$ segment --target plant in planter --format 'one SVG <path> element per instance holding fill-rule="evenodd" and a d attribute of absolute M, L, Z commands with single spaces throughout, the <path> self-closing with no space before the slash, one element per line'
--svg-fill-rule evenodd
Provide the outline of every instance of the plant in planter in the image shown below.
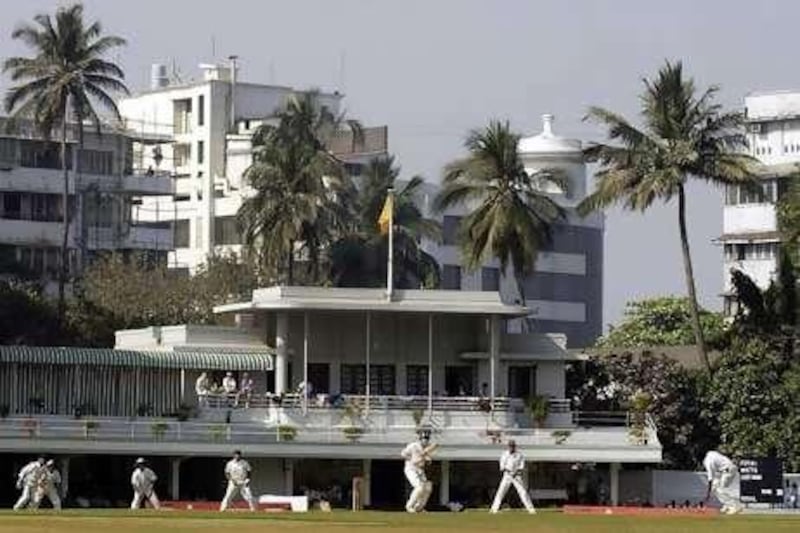
<path fill-rule="evenodd" d="M 287 442 L 294 441 L 296 437 L 297 433 L 297 428 L 293 426 L 289 425 L 279 425 L 277 428 L 277 432 L 278 440 L 283 442 Z"/>
<path fill-rule="evenodd" d="M 503 434 L 502 430 L 498 429 L 486 429 L 486 435 L 491 443 L 494 444 L 502 443 L 503 438 Z"/>
<path fill-rule="evenodd" d="M 151 431 L 155 440 L 161 440 L 169 428 L 169 424 L 164 421 L 156 421 L 151 424 Z"/>
<path fill-rule="evenodd" d="M 363 427 L 355 426 L 348 426 L 343 428 L 343 432 L 346 439 L 351 442 L 356 442 L 367 432 Z"/>
<path fill-rule="evenodd" d="M 25 420 L 24 420 L 22 424 L 23 430 L 29 438 L 33 438 L 37 434 L 39 424 L 37 420 L 30 418 Z"/>
<path fill-rule="evenodd" d="M 561 445 L 565 443 L 568 439 L 571 436 L 572 432 L 568 430 L 556 430 L 551 433 L 551 435 L 554 439 L 556 445 Z"/>
<path fill-rule="evenodd" d="M 175 416 L 179 422 L 184 422 L 193 416 L 194 416 L 195 412 L 193 407 L 183 403 L 179 405 L 179 406 Z"/>
<path fill-rule="evenodd" d="M 633 395 L 630 400 L 629 407 L 630 411 L 629 416 L 629 429 L 628 427 L 629 440 L 636 445 L 647 445 L 648 441 L 647 436 L 647 415 L 652 403 L 652 395 L 640 390 Z"/>
<path fill-rule="evenodd" d="M 137 416 L 142 417 L 148 417 L 153 415 L 153 408 L 152 404 L 147 403 L 143 403 L 138 406 L 137 411 Z"/>
<path fill-rule="evenodd" d="M 7 404 L 0 404 L 0 419 L 5 419 L 9 416 L 10 412 L 10 406 Z"/>
<path fill-rule="evenodd" d="M 549 414 L 550 406 L 549 398 L 541 395 L 537 395 L 527 400 L 527 408 L 536 427 L 539 428 L 543 427 Z"/>
<path fill-rule="evenodd" d="M 412 418 L 415 424 L 415 428 L 419 428 L 421 424 L 424 417 L 424 410 L 422 409 L 414 409 L 412 412 Z"/>
<path fill-rule="evenodd" d="M 214 424 L 209 429 L 211 438 L 216 442 L 222 441 L 225 437 L 227 432 L 227 427 L 223 424 Z"/>
<path fill-rule="evenodd" d="M 88 439 L 93 436 L 96 431 L 99 427 L 99 422 L 92 420 L 84 420 L 84 437 Z"/>

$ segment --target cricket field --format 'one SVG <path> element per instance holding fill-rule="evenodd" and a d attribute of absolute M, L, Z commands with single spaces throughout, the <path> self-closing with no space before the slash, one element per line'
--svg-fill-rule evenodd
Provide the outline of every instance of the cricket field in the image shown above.
<path fill-rule="evenodd" d="M 485 512 L 404 514 L 400 513 L 366 512 L 353 513 L 345 511 L 329 513 L 314 512 L 306 514 L 254 514 L 234 512 L 227 514 L 177 511 L 133 512 L 120 510 L 94 511 L 68 510 L 58 514 L 50 512 L 0 512 L 0 533 L 54 533 L 59 532 L 92 533 L 124 533 L 133 532 L 166 533 L 201 532 L 228 533 L 260 533 L 267 532 L 320 533 L 327 532 L 356 533 L 387 530 L 396 533 L 428 532 L 457 533 L 500 531 L 602 533 L 722 532 L 726 533 L 767 531 L 771 532 L 800 531 L 800 515 L 679 516 L 584 516 L 566 515 L 556 511 L 543 511 L 534 516 L 519 512 L 506 512 L 493 516 Z"/>

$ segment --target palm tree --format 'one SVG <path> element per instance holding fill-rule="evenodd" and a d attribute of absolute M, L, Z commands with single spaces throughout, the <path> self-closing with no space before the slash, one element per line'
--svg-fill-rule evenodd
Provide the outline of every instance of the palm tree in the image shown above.
<path fill-rule="evenodd" d="M 124 74 L 118 65 L 103 58 L 108 51 L 125 44 L 125 40 L 119 37 L 102 35 L 102 25 L 96 21 L 87 25 L 84 20 L 82 4 L 57 9 L 54 18 L 47 14 L 40 14 L 34 17 L 34 24 L 22 24 L 13 31 L 12 38 L 20 40 L 33 50 L 33 57 L 12 57 L 5 60 L 3 69 L 16 84 L 6 94 L 4 104 L 6 111 L 14 117 L 31 120 L 45 138 L 50 138 L 57 127 L 61 129 L 61 160 L 63 172 L 63 233 L 58 284 L 58 317 L 63 320 L 65 304 L 64 290 L 68 272 L 69 202 L 69 172 L 67 142 L 68 123 L 71 119 L 77 124 L 80 142 L 83 138 L 83 123 L 88 119 L 100 133 L 101 123 L 98 108 L 109 112 L 117 119 L 121 118 L 116 104 L 110 94 L 116 91 L 129 93 L 123 82 Z"/>
<path fill-rule="evenodd" d="M 378 287 L 386 282 L 386 259 L 388 252 L 388 237 L 380 233 L 377 222 L 384 203 L 388 188 L 397 188 L 400 169 L 396 164 L 393 156 L 372 159 L 365 168 L 355 203 L 355 216 L 350 232 L 334 244 L 330 252 L 331 278 L 336 286 L 363 287 Z M 436 241 L 440 238 L 441 230 L 439 223 L 425 217 L 419 207 L 419 199 L 424 182 L 421 177 L 415 176 L 400 186 L 394 197 L 394 281 L 394 286 L 401 288 L 437 287 L 440 279 L 439 266 L 435 258 L 422 249 L 422 240 Z"/>
<path fill-rule="evenodd" d="M 328 247 L 344 229 L 353 195 L 353 187 L 341 161 L 328 150 L 327 146 L 335 134 L 346 126 L 356 138 L 360 138 L 361 128 L 359 123 L 334 114 L 320 102 L 318 92 L 311 91 L 290 98 L 285 108 L 276 112 L 277 124 L 261 126 L 253 136 L 254 161 L 244 175 L 256 193 L 244 202 L 237 215 L 247 249 L 256 256 L 262 265 L 273 267 L 285 283 L 293 284 L 295 280 L 294 263 L 297 243 L 301 244 L 307 255 L 308 277 L 318 283 L 322 251 Z"/>
<path fill-rule="evenodd" d="M 539 249 L 551 242 L 553 225 L 565 217 L 564 211 L 544 189 L 553 185 L 565 193 L 568 184 L 560 171 L 552 169 L 541 170 L 532 175 L 525 170 L 518 148 L 520 135 L 512 132 L 508 123 L 493 121 L 485 129 L 471 131 L 464 144 L 470 155 L 451 163 L 445 168 L 443 187 L 435 201 L 436 208 L 441 211 L 454 206 L 465 206 L 473 210 L 461 221 L 460 240 L 466 268 L 476 269 L 492 257 L 499 259 L 501 275 L 506 275 L 509 266 L 513 267 L 521 302 L 525 301 L 522 278 L 533 273 Z"/>
<path fill-rule="evenodd" d="M 699 95 L 692 80 L 684 78 L 682 64 L 667 62 L 654 80 L 646 80 L 641 109 L 642 128 L 638 128 L 620 115 L 598 107 L 591 107 L 587 117 L 607 127 L 607 135 L 614 144 L 594 144 L 586 149 L 587 160 L 600 163 L 596 190 L 579 205 L 579 213 L 584 214 L 618 203 L 631 210 L 645 211 L 657 200 L 668 202 L 677 196 L 678 222 L 686 282 L 698 355 L 707 368 L 711 368 L 702 331 L 686 225 L 686 182 L 692 177 L 714 184 L 751 184 L 754 179 L 753 158 L 745 154 L 746 139 L 742 131 L 742 116 L 738 113 L 722 112 L 720 105 L 712 102 L 719 88 L 711 86 Z"/>

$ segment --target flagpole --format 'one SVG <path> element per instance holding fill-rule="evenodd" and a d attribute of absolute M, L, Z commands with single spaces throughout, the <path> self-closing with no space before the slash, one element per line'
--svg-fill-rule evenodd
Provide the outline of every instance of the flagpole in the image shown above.
<path fill-rule="evenodd" d="M 387 275 L 387 288 L 386 292 L 387 300 L 391 301 L 393 296 L 393 235 L 394 201 L 393 199 L 394 191 L 393 187 L 387 190 L 387 202 L 389 202 L 390 207 L 389 216 L 388 239 Z"/>

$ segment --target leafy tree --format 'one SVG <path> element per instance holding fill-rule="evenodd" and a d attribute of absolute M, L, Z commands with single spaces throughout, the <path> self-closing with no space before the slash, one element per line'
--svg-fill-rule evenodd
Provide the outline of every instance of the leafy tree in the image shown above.
<path fill-rule="evenodd" d="M 631 302 L 627 303 L 623 321 L 618 325 L 609 327 L 609 332 L 597 341 L 597 346 L 605 348 L 646 348 L 660 346 L 679 346 L 691 344 L 694 340 L 691 306 L 689 299 L 674 297 L 662 297 Z M 704 336 L 712 346 L 722 344 L 725 333 L 725 323 L 721 314 L 710 312 L 700 309 L 700 319 Z"/>
<path fill-rule="evenodd" d="M 664 466 L 669 468 L 694 469 L 707 450 L 713 448 L 718 443 L 718 436 L 713 417 L 704 416 L 704 405 L 702 392 L 708 379 L 706 374 L 682 367 L 673 359 L 647 351 L 637 354 L 627 351 L 621 351 L 593 357 L 588 362 L 571 364 L 567 373 L 568 387 L 573 400 L 578 408 L 585 411 L 605 411 L 631 408 L 636 395 L 646 394 L 651 398 L 650 413 L 655 423 L 659 440 L 663 446 Z"/>
<path fill-rule="evenodd" d="M 217 318 L 213 311 L 214 306 L 248 297 L 256 286 L 256 278 L 250 266 L 242 263 L 234 256 L 213 257 L 192 277 L 180 275 L 162 265 L 151 265 L 141 258 L 126 259 L 118 255 L 111 255 L 92 264 L 87 270 L 81 284 L 80 303 L 76 310 L 75 321 L 84 321 L 79 315 L 81 311 L 99 313 L 104 317 L 111 330 L 186 323 L 203 324 L 214 324 Z M 97 323 L 83 324 L 85 330 L 99 328 Z"/>
<path fill-rule="evenodd" d="M 722 112 L 720 105 L 712 102 L 719 88 L 713 86 L 698 94 L 693 81 L 684 77 L 682 64 L 667 62 L 654 80 L 644 80 L 645 90 L 641 98 L 641 118 L 644 126 L 639 128 L 623 117 L 611 111 L 596 106 L 589 109 L 588 118 L 606 126 L 611 144 L 594 144 L 586 150 L 587 160 L 599 163 L 597 189 L 579 205 L 579 212 L 583 214 L 619 203 L 631 210 L 645 211 L 656 201 L 668 202 L 677 198 L 677 219 L 694 335 L 699 356 L 710 371 L 711 367 L 707 354 L 696 291 L 686 223 L 686 182 L 692 177 L 714 184 L 746 184 L 754 182 L 753 159 L 741 150 L 747 146 L 740 113 Z"/>
<path fill-rule="evenodd" d="M 777 216 L 778 228 L 781 234 L 782 246 L 787 253 L 793 264 L 798 268 L 798 259 L 800 259 L 800 250 L 798 250 L 798 243 L 800 243 L 800 173 L 797 172 L 785 178 L 787 184 L 785 192 L 781 196 L 777 204 Z"/>
<path fill-rule="evenodd" d="M 25 285 L 3 280 L 0 284 L 0 344 L 11 345 L 42 345 L 63 344 L 65 339 L 61 331 L 61 324 L 58 319 L 56 311 L 48 301 L 35 289 Z"/>
<path fill-rule="evenodd" d="M 63 320 L 65 307 L 65 285 L 68 273 L 69 203 L 69 179 L 67 143 L 68 122 L 72 120 L 77 126 L 82 145 L 84 121 L 91 121 L 99 133 L 102 123 L 97 109 L 106 110 L 119 119 L 119 113 L 111 92 L 129 92 L 123 82 L 124 74 L 119 66 L 102 58 L 112 49 L 126 44 L 123 38 L 112 36 L 103 36 L 100 22 L 86 23 L 81 3 L 70 6 L 58 8 L 53 19 L 49 14 L 40 14 L 34 17 L 34 24 L 22 24 L 13 31 L 12 38 L 21 41 L 33 50 L 33 57 L 12 57 L 5 60 L 3 69 L 16 84 L 7 92 L 4 102 L 6 111 L 19 118 L 32 119 L 43 136 L 49 138 L 58 126 L 61 130 L 61 160 L 63 172 L 63 234 L 58 282 L 58 318 Z"/>
<path fill-rule="evenodd" d="M 800 412 L 797 401 L 800 372 L 796 363 L 787 362 L 781 352 L 782 348 L 773 344 L 767 339 L 752 337 L 735 337 L 729 349 L 725 352 L 720 360 L 709 390 L 709 406 L 707 416 L 718 417 L 721 433 L 722 449 L 734 456 L 767 455 L 777 455 L 785 460 L 789 469 L 800 469 L 800 445 L 796 437 L 800 431 Z"/>
<path fill-rule="evenodd" d="M 499 260 L 501 273 L 505 275 L 509 266 L 513 267 L 521 299 L 526 300 L 520 279 L 533 273 L 539 250 L 552 240 L 552 225 L 565 218 L 565 212 L 544 189 L 549 185 L 554 185 L 563 191 L 567 191 L 567 183 L 560 172 L 553 170 L 542 170 L 531 176 L 525 170 L 518 148 L 520 136 L 512 131 L 508 123 L 493 121 L 484 129 L 470 132 L 464 144 L 470 155 L 447 165 L 443 179 L 443 186 L 435 201 L 436 208 L 441 211 L 454 206 L 465 206 L 473 210 L 461 221 L 460 238 L 466 268 L 478 269 L 485 261 L 494 257 Z"/>
<path fill-rule="evenodd" d="M 372 160 L 365 168 L 355 201 L 355 218 L 350 232 L 336 242 L 330 251 L 331 278 L 334 285 L 353 287 L 379 287 L 386 283 L 386 260 L 388 252 L 388 237 L 380 233 L 377 222 L 387 194 L 387 189 L 397 187 L 400 170 L 394 163 L 393 157 Z M 439 280 L 439 266 L 435 258 L 421 248 L 422 239 L 438 240 L 441 232 L 439 223 L 423 215 L 418 204 L 423 178 L 415 176 L 399 188 L 394 197 L 394 233 L 393 254 L 395 286 L 401 288 L 437 287 Z"/>
<path fill-rule="evenodd" d="M 245 177 L 255 193 L 244 202 L 238 213 L 238 218 L 248 250 L 263 265 L 272 268 L 280 274 L 279 278 L 290 285 L 294 283 L 294 261 L 298 245 L 304 249 L 310 276 L 313 282 L 319 282 L 322 252 L 342 233 L 350 215 L 350 207 L 354 189 L 341 161 L 328 151 L 327 144 L 342 127 L 349 127 L 357 138 L 361 135 L 361 128 L 359 123 L 334 114 L 320 102 L 318 92 L 312 91 L 290 99 L 285 108 L 276 113 L 277 125 L 265 125 L 258 129 L 252 141 L 254 151 L 253 164 L 245 171 Z"/>

